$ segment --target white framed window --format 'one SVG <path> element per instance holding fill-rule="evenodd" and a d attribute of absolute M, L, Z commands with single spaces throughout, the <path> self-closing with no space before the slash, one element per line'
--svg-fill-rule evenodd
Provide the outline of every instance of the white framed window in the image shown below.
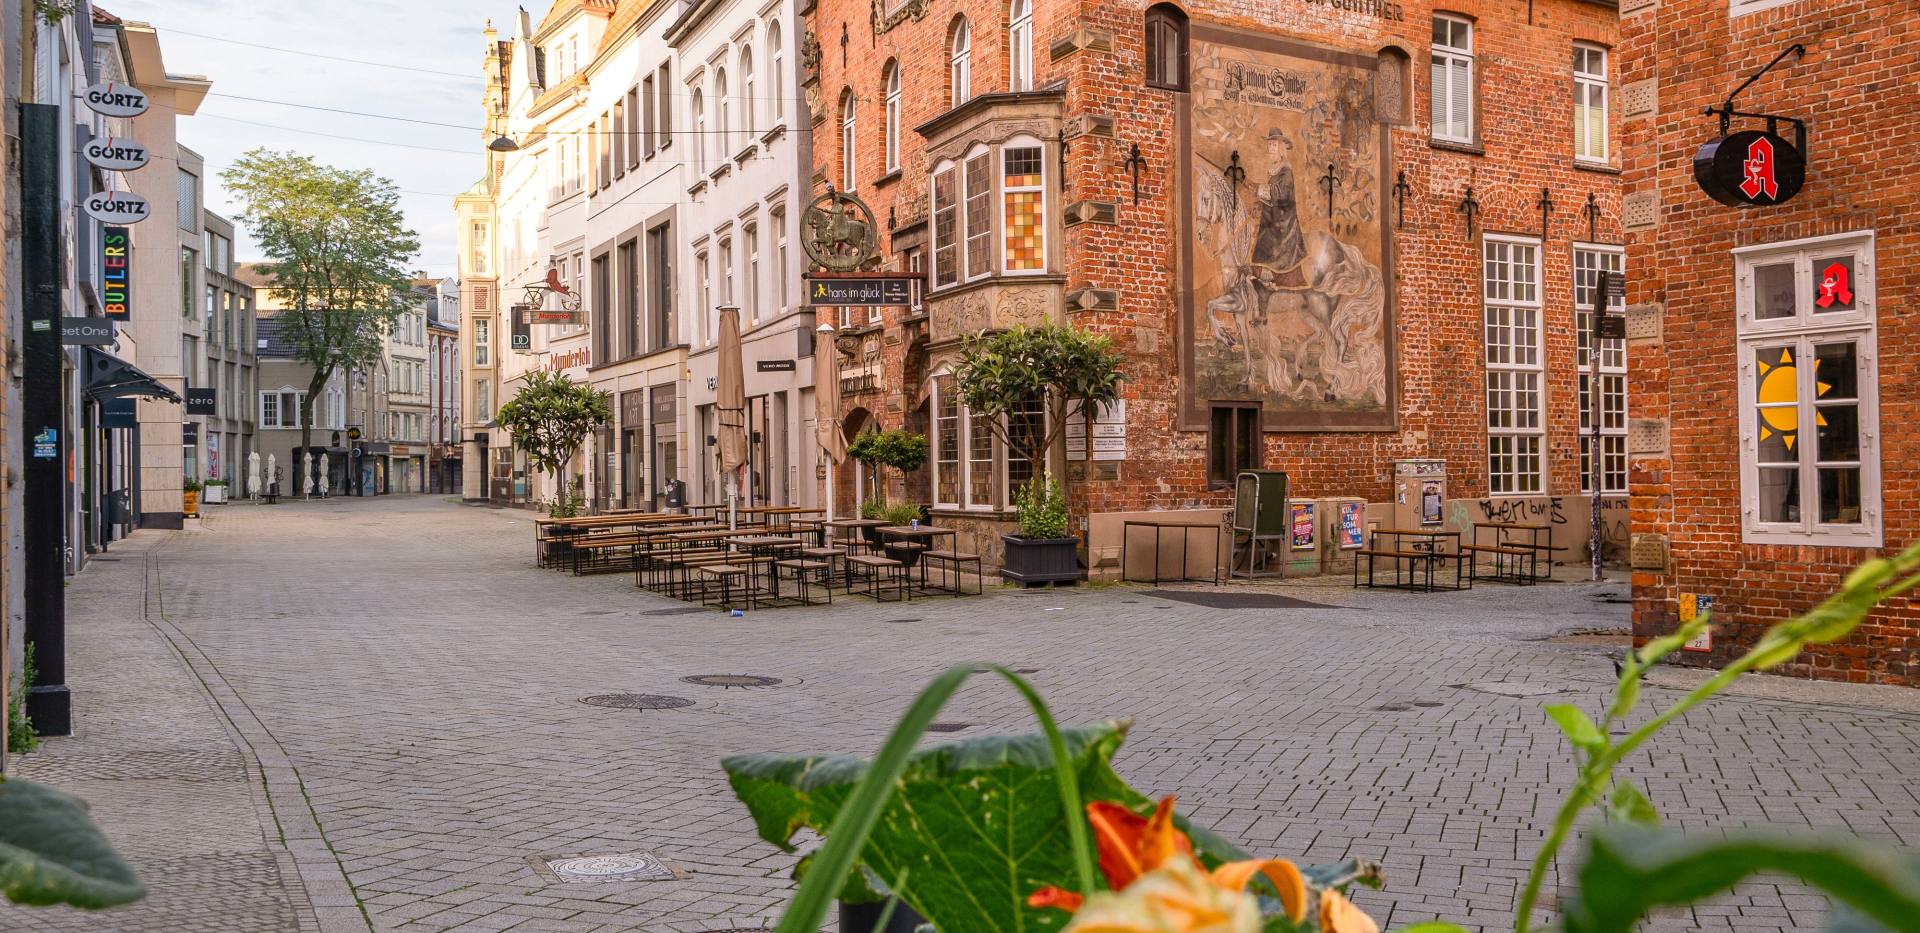
<path fill-rule="evenodd" d="M 742 125 L 746 138 L 746 142 L 750 142 L 757 131 L 756 116 L 758 109 L 755 94 L 755 79 L 751 47 L 743 45 L 739 57 L 739 68 L 742 86 L 742 105 L 741 109 Z"/>
<path fill-rule="evenodd" d="M 1433 18 L 1431 61 L 1431 118 L 1433 138 L 1470 144 L 1474 138 L 1474 61 L 1472 41 L 1473 25 L 1468 19 L 1448 14 L 1435 14 Z"/>
<path fill-rule="evenodd" d="M 1035 139 L 1008 140 L 1001 149 L 1002 189 L 1000 225 L 1004 233 L 1002 249 L 1004 271 L 1010 274 L 1042 273 L 1046 271 L 1046 224 L 1045 147 Z"/>
<path fill-rule="evenodd" d="M 1032 89 L 1034 76 L 1032 0 L 1011 0 L 1009 7 L 1008 45 L 1009 90 L 1018 92 Z"/>
<path fill-rule="evenodd" d="M 959 168 L 950 161 L 937 167 L 930 186 L 933 254 L 933 281 L 936 288 L 956 284 L 960 277 Z"/>
<path fill-rule="evenodd" d="M 1751 13 L 1799 2 L 1799 0 L 1729 0 L 1729 17 L 1736 17 Z"/>
<path fill-rule="evenodd" d="M 840 125 L 841 173 L 842 189 L 849 192 L 855 190 L 857 182 L 857 141 L 855 100 L 851 89 L 843 89 L 840 101 L 841 121 Z"/>
<path fill-rule="evenodd" d="M 1734 251 L 1739 352 L 1740 456 L 1743 540 L 1748 543 L 1879 547 L 1882 543 L 1874 235 L 1868 232 L 1741 248 Z"/>
<path fill-rule="evenodd" d="M 1577 348 L 1581 491 L 1592 492 L 1592 397 L 1590 389 L 1593 318 L 1598 299 L 1598 278 L 1601 271 L 1619 275 L 1623 273 L 1624 251 L 1621 247 L 1577 244 L 1574 248 L 1574 302 Z M 1627 387 L 1625 338 L 1608 337 L 1600 339 L 1601 445 L 1602 492 L 1611 494 L 1627 492 L 1626 417 Z M 1618 314 L 1623 309 L 1613 308 L 1610 313 Z"/>
<path fill-rule="evenodd" d="M 265 391 L 260 394 L 259 419 L 259 426 L 263 428 L 300 428 L 300 408 L 306 392 L 287 388 L 283 388 L 277 391 Z"/>
<path fill-rule="evenodd" d="M 692 142 L 694 168 L 696 172 L 704 173 L 706 166 L 706 151 L 709 144 L 706 139 L 706 116 L 702 92 L 697 88 L 691 91 L 691 108 L 693 116 L 695 138 Z"/>
<path fill-rule="evenodd" d="M 1575 159 L 1586 162 L 1605 163 L 1609 161 L 1609 91 L 1607 65 L 1608 51 L 1600 46 L 1577 42 L 1573 49 L 1574 112 L 1574 139 Z"/>
<path fill-rule="evenodd" d="M 887 70 L 885 89 L 884 132 L 885 164 L 888 173 L 900 171 L 900 125 L 902 110 L 900 69 L 897 63 L 890 63 Z"/>
<path fill-rule="evenodd" d="M 699 336 L 701 344 L 709 344 L 713 342 L 713 327 L 712 323 L 715 312 L 711 297 L 711 276 L 709 254 L 702 250 L 696 256 L 698 295 Z"/>
<path fill-rule="evenodd" d="M 951 31 L 949 61 L 950 105 L 956 107 L 970 99 L 970 54 L 971 48 L 969 24 L 964 17 L 958 17 Z"/>
<path fill-rule="evenodd" d="M 717 161 L 723 164 L 730 158 L 733 152 L 733 145 L 731 115 L 731 103 L 728 91 L 727 75 L 723 68 L 716 71 L 714 87 L 717 111 L 716 140 L 719 148 Z"/>
<path fill-rule="evenodd" d="M 745 302 L 748 320 L 757 323 L 760 319 L 759 283 L 760 279 L 760 258 L 758 229 L 756 225 L 748 224 L 743 229 L 744 247 L 747 261 Z"/>
<path fill-rule="evenodd" d="M 475 385 L 475 420 L 480 421 L 490 420 L 494 415 L 492 384 L 490 379 L 477 379 Z"/>
<path fill-rule="evenodd" d="M 719 306 L 735 306 L 733 247 L 732 239 L 720 239 L 718 246 L 718 259 L 720 281 Z"/>
<path fill-rule="evenodd" d="M 476 366 L 486 366 L 491 365 L 490 319 L 485 318 L 474 318 L 473 322 L 473 361 Z"/>
<path fill-rule="evenodd" d="M 773 230 L 775 246 L 775 267 L 774 279 L 776 284 L 775 293 L 778 303 L 777 313 L 783 313 L 788 306 L 789 297 L 788 288 L 788 249 L 789 245 L 786 210 L 784 206 L 778 206 L 769 211 L 769 223 Z"/>
<path fill-rule="evenodd" d="M 1485 315 L 1485 375 L 1487 406 L 1489 492 L 1493 495 L 1529 495 L 1545 493 L 1545 435 L 1543 409 L 1544 366 L 1542 354 L 1539 241 L 1530 239 L 1487 236 L 1483 243 L 1483 292 Z"/>
<path fill-rule="evenodd" d="M 933 436 L 932 440 L 934 468 L 934 505 L 939 508 L 959 508 L 963 489 L 961 458 L 962 442 L 960 404 L 951 376 L 943 374 L 934 378 L 932 410 L 934 414 Z"/>
<path fill-rule="evenodd" d="M 767 26 L 767 43 L 770 59 L 770 70 L 768 85 L 771 98 L 773 117 L 776 123 L 784 122 L 785 118 L 784 98 L 783 45 L 781 27 L 777 20 L 769 20 Z"/>
<path fill-rule="evenodd" d="M 992 151 L 983 146 L 969 153 L 964 164 L 964 206 L 966 278 L 970 280 L 990 274 L 993 268 L 992 254 L 993 178 L 994 172 Z"/>

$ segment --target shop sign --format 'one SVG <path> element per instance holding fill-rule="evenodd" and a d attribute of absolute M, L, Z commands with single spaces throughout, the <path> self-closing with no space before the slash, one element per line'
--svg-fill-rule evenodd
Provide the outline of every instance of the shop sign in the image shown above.
<path fill-rule="evenodd" d="M 107 224 L 131 224 L 140 222 L 147 218 L 150 205 L 145 197 L 129 191 L 102 191 L 88 196 L 84 203 L 87 213 L 95 219 Z"/>
<path fill-rule="evenodd" d="M 104 82 L 87 87 L 83 99 L 87 107 L 95 112 L 109 117 L 124 118 L 135 117 L 145 113 L 149 106 L 149 98 L 145 92 L 134 86 L 110 82 Z"/>
<path fill-rule="evenodd" d="M 806 278 L 807 305 L 814 306 L 903 306 L 911 304 L 911 289 L 915 278 L 902 276 L 866 276 L 858 277 Z"/>
<path fill-rule="evenodd" d="M 213 387 L 190 387 L 185 390 L 185 399 L 186 413 L 190 415 L 214 415 L 217 411 L 217 389 Z"/>
<path fill-rule="evenodd" d="M 1293 550 L 1314 550 L 1317 542 L 1316 502 L 1291 502 L 1290 507 L 1290 517 L 1291 545 Z"/>
<path fill-rule="evenodd" d="M 135 405 L 136 399 L 131 396 L 101 400 L 99 424 L 102 429 L 132 429 L 138 427 L 137 412 Z"/>
<path fill-rule="evenodd" d="M 48 426 L 32 438 L 33 450 L 32 456 L 36 459 L 56 459 L 58 455 L 58 430 Z"/>
<path fill-rule="evenodd" d="M 1803 187 L 1806 169 L 1805 156 L 1794 143 L 1775 133 L 1762 130 L 1746 130 L 1707 142 L 1694 156 L 1693 167 L 1697 184 L 1713 199 L 1723 204 L 1740 207 L 1778 205 L 1794 197 Z"/>
<path fill-rule="evenodd" d="M 83 147 L 83 155 L 89 163 L 104 170 L 131 171 L 145 167 L 150 159 L 150 152 L 145 145 L 134 140 L 114 137 L 103 137 L 91 141 Z"/>
<path fill-rule="evenodd" d="M 103 313 L 110 318 L 124 320 L 130 315 L 130 238 L 128 229 L 123 226 L 102 226 L 100 245 Z"/>
<path fill-rule="evenodd" d="M 792 359 L 781 359 L 779 360 L 764 360 L 756 361 L 756 372 L 794 372 L 796 368 L 796 361 Z"/>
<path fill-rule="evenodd" d="M 106 318 L 86 317 L 61 317 L 61 341 L 63 345 L 96 346 L 112 345 L 115 341 L 115 329 L 113 323 Z"/>
<path fill-rule="evenodd" d="M 182 445 L 197 444 L 200 433 L 200 425 L 196 422 L 182 422 Z"/>

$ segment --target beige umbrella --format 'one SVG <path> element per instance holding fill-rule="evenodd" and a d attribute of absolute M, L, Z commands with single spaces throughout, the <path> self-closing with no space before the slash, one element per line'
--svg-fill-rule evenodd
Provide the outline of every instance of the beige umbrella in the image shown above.
<path fill-rule="evenodd" d="M 819 327 L 814 356 L 814 374 L 816 409 L 816 434 L 818 443 L 827 462 L 827 492 L 828 514 L 831 519 L 834 487 L 833 467 L 846 459 L 847 449 L 839 410 L 841 405 L 840 362 L 832 325 L 823 322 Z"/>
<path fill-rule="evenodd" d="M 721 307 L 720 311 L 716 394 L 717 432 L 716 437 L 722 475 L 727 483 L 729 509 L 729 528 L 735 527 L 740 473 L 746 461 L 748 444 L 744 377 L 738 307 Z"/>

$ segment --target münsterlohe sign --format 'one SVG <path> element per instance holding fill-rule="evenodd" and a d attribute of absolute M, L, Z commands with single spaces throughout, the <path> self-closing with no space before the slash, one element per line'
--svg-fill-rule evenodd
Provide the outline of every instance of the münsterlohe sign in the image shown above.
<path fill-rule="evenodd" d="M 143 196 L 127 191 L 106 191 L 93 193 L 83 203 L 89 215 L 105 224 L 131 224 L 140 222 L 147 218 L 149 211 L 149 203 Z"/>
<path fill-rule="evenodd" d="M 121 226 L 102 226 L 100 230 L 101 294 L 103 313 L 110 318 L 126 320 L 130 313 L 130 238 L 128 228 Z"/>
<path fill-rule="evenodd" d="M 137 170 L 146 166 L 150 159 L 150 152 L 145 145 L 131 139 L 105 137 L 89 141 L 83 148 L 83 154 L 89 163 L 104 170 L 128 171 Z"/>
<path fill-rule="evenodd" d="M 84 93 L 83 100 L 88 108 L 105 116 L 125 118 L 139 116 L 147 111 L 149 104 L 148 95 L 137 87 L 109 82 L 91 85 Z"/>
<path fill-rule="evenodd" d="M 1693 159 L 1694 175 L 1699 186 L 1717 202 L 1735 207 L 1772 206 L 1788 201 L 1799 192 L 1804 182 L 1806 167 L 1804 155 L 1794 143 L 1775 133 L 1759 130 L 1746 130 L 1710 141 L 1699 149 Z"/>
<path fill-rule="evenodd" d="M 911 303 L 911 283 L 916 280 L 911 277 L 810 277 L 806 279 L 807 304 L 814 306 L 868 306 L 907 305 Z"/>
<path fill-rule="evenodd" d="M 86 345 L 91 346 L 110 345 L 115 342 L 114 324 L 108 318 L 86 317 L 61 317 L 61 341 L 63 345 Z"/>

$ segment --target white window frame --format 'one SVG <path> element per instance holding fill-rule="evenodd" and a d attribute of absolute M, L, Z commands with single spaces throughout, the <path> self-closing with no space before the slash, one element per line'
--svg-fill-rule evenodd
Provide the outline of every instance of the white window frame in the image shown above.
<path fill-rule="evenodd" d="M 706 166 L 706 152 L 709 144 L 706 139 L 706 120 L 703 94 L 699 87 L 691 88 L 691 107 L 694 119 L 694 138 L 691 146 L 694 158 L 694 171 L 704 174 Z"/>
<path fill-rule="evenodd" d="M 900 126 L 902 111 L 901 69 L 897 61 L 889 68 L 885 92 L 884 131 L 885 165 L 888 173 L 898 172 L 901 168 L 900 155 Z"/>
<path fill-rule="evenodd" d="M 717 102 L 717 115 L 718 121 L 715 134 L 720 147 L 717 161 L 723 165 L 732 157 L 731 110 L 726 73 L 723 67 L 716 69 L 714 81 L 714 92 Z"/>
<path fill-rule="evenodd" d="M 1431 134 L 1434 139 L 1465 144 L 1473 144 L 1477 117 L 1475 103 L 1476 66 L 1473 49 L 1474 22 L 1458 15 L 1436 12 L 1432 17 L 1436 24 L 1442 21 L 1465 28 L 1467 37 L 1464 45 L 1454 44 L 1450 33 L 1448 43 L 1434 42 L 1431 48 L 1432 62 L 1430 72 L 1438 70 L 1442 75 L 1450 75 L 1454 64 L 1464 63 L 1466 67 L 1466 123 L 1463 136 L 1442 132 L 1442 120 L 1431 119 Z M 1449 81 L 1430 81 L 1430 117 L 1451 113 L 1455 90 Z"/>
<path fill-rule="evenodd" d="M 841 96 L 841 157 L 842 189 L 848 193 L 857 189 L 857 149 L 856 100 L 851 89 L 845 89 Z"/>
<path fill-rule="evenodd" d="M 742 85 L 742 127 L 747 141 L 751 142 L 756 129 L 756 120 L 755 79 L 751 46 L 743 44 L 738 59 Z"/>
<path fill-rule="evenodd" d="M 1032 90 L 1034 84 L 1033 25 L 1033 0 L 1011 0 L 1009 15 L 1008 39 L 1009 55 L 1009 90 L 1016 92 Z"/>
<path fill-rule="evenodd" d="M 1487 471 L 1489 496 L 1535 496 L 1547 494 L 1547 447 L 1545 413 L 1545 381 L 1540 240 L 1534 238 L 1487 235 L 1482 241 L 1483 352 L 1487 414 Z M 1514 465 L 1510 470 L 1496 469 L 1496 448 L 1505 439 Z M 1533 441 L 1535 468 L 1525 472 L 1518 467 L 1527 440 Z M 1496 426 L 1496 410 L 1510 413 L 1509 423 Z M 1516 260 L 1520 250 L 1531 250 L 1531 261 L 1524 264 Z M 1521 399 L 1531 395 L 1531 408 L 1521 406 Z M 1496 397 L 1512 403 L 1496 407 Z M 1506 274 L 1496 277 L 1496 269 Z"/>
<path fill-rule="evenodd" d="M 1610 160 L 1610 91 L 1608 75 L 1609 53 L 1605 47 L 1591 43 L 1580 42 L 1573 45 L 1575 62 L 1573 73 L 1574 99 L 1574 156 L 1577 161 L 1593 164 L 1607 164 Z M 1596 108 L 1599 116 L 1598 139 L 1583 138 L 1582 112 L 1591 113 Z M 1583 53 L 1599 63 L 1598 71 L 1582 69 L 1578 63 Z M 1597 108 L 1591 103 L 1597 98 Z"/>
<path fill-rule="evenodd" d="M 997 215 L 999 209 L 995 206 L 997 182 L 1001 167 L 996 149 L 981 144 L 966 153 L 958 164 L 959 174 L 959 220 L 961 281 L 970 282 L 986 277 L 999 268 L 993 218 Z M 976 194 L 984 195 L 987 205 L 988 229 L 976 231 L 968 221 L 970 202 Z M 986 165 L 984 191 L 976 192 L 971 184 L 969 168 L 974 161 L 984 156 Z M 977 237 L 986 241 L 986 257 L 977 270 L 974 266 L 971 254 L 971 244 Z"/>
<path fill-rule="evenodd" d="M 1624 272 L 1625 247 L 1575 242 L 1573 249 L 1575 328 L 1581 462 L 1580 491 L 1590 494 L 1592 489 L 1589 451 L 1592 445 L 1588 381 L 1591 372 L 1589 352 L 1598 271 Z M 1627 493 L 1626 413 L 1627 409 L 1626 339 L 1610 337 L 1600 340 L 1600 359 L 1602 402 L 1601 443 L 1603 494 L 1614 495 Z M 1620 314 L 1624 309 L 1614 308 L 1611 313 Z"/>
<path fill-rule="evenodd" d="M 1883 546 L 1883 522 L 1877 353 L 1875 234 L 1872 230 L 1739 248 L 1733 251 L 1737 316 L 1742 541 L 1751 544 L 1811 545 L 1874 548 Z M 1799 474 L 1803 518 L 1795 522 L 1760 522 L 1758 444 L 1755 428 L 1758 377 L 1757 354 L 1763 348 L 1792 344 L 1797 360 L 1812 358 L 1816 344 L 1855 342 L 1858 386 L 1859 458 L 1862 522 L 1845 524 L 1823 523 L 1818 518 L 1818 443 L 1814 430 L 1801 431 Z M 1790 261 L 1795 265 L 1795 313 L 1789 317 L 1765 319 L 1755 318 L 1755 268 Z M 1818 288 L 1814 263 L 1841 256 L 1852 256 L 1854 309 L 1835 312 L 1820 311 L 1813 301 Z M 1798 424 L 1814 425 L 1818 394 L 1814 367 L 1796 367 Z"/>
<path fill-rule="evenodd" d="M 768 20 L 766 28 L 770 62 L 770 69 L 768 85 L 772 103 L 772 113 L 776 125 L 785 122 L 783 64 L 783 41 L 780 23 L 776 20 Z"/>
<path fill-rule="evenodd" d="M 484 317 L 477 317 L 473 319 L 472 348 L 472 358 L 475 366 L 491 366 L 491 321 Z"/>
<path fill-rule="evenodd" d="M 701 344 L 710 344 L 714 341 L 712 321 L 715 312 L 711 300 L 712 288 L 710 256 L 709 252 L 703 249 L 696 253 L 695 259 L 697 272 L 699 307 L 699 335 Z"/>
<path fill-rule="evenodd" d="M 741 230 L 747 267 L 745 287 L 745 301 L 748 319 L 751 323 L 757 323 L 761 320 L 760 291 L 759 284 L 760 274 L 759 229 L 756 223 L 746 223 Z"/>
<path fill-rule="evenodd" d="M 789 244 L 785 205 L 773 207 L 769 212 L 769 225 L 774 229 L 775 253 L 774 278 L 776 285 L 775 294 L 778 300 L 777 314 L 786 312 L 789 299 L 787 269 Z"/>
<path fill-rule="evenodd" d="M 950 105 L 956 108 L 970 99 L 971 68 L 970 57 L 971 45 L 969 21 L 963 16 L 954 30 L 949 53 Z"/>
<path fill-rule="evenodd" d="M 931 243 L 930 258 L 931 271 L 929 277 L 933 289 L 957 286 L 964 278 L 964 218 L 962 213 L 964 198 L 962 163 L 944 160 L 931 173 L 928 189 L 929 205 L 929 235 Z M 953 172 L 953 201 L 948 209 L 954 212 L 953 242 L 943 244 L 939 237 L 939 209 L 936 194 L 941 174 Z M 951 249 L 951 269 L 954 281 L 943 284 L 940 279 L 941 268 L 940 253 L 943 245 Z"/>
<path fill-rule="evenodd" d="M 965 406 L 954 399 L 956 409 L 952 421 L 954 460 L 944 461 L 940 460 L 941 442 L 946 429 L 942 427 L 941 405 L 946 392 L 942 390 L 941 380 L 951 378 L 950 370 L 943 368 L 931 378 L 930 402 L 931 422 L 930 439 L 933 465 L 932 490 L 935 508 L 958 510 L 966 496 L 966 479 L 965 468 L 967 451 L 961 443 L 964 439 Z M 954 495 L 951 500 L 942 500 L 939 495 L 940 478 L 939 471 L 943 463 L 954 464 L 955 482 Z"/>
<path fill-rule="evenodd" d="M 1047 146 L 1035 137 L 1021 136 L 1009 139 L 994 148 L 995 175 L 1000 189 L 999 196 L 995 198 L 996 210 L 995 224 L 999 257 L 997 267 L 1003 274 L 1011 276 L 1045 275 L 1048 270 L 1048 252 L 1050 245 L 1047 228 L 1050 206 L 1047 195 L 1050 173 L 1048 169 Z M 1018 270 L 1009 268 L 1006 241 L 1009 231 L 1006 215 L 1007 196 L 1017 192 L 1037 192 L 1040 197 L 1038 216 L 1040 221 L 1041 261 L 1039 268 Z M 1010 187 L 1007 182 L 1006 156 L 1010 149 L 1035 148 L 1040 152 L 1040 183 L 1035 186 Z"/>

